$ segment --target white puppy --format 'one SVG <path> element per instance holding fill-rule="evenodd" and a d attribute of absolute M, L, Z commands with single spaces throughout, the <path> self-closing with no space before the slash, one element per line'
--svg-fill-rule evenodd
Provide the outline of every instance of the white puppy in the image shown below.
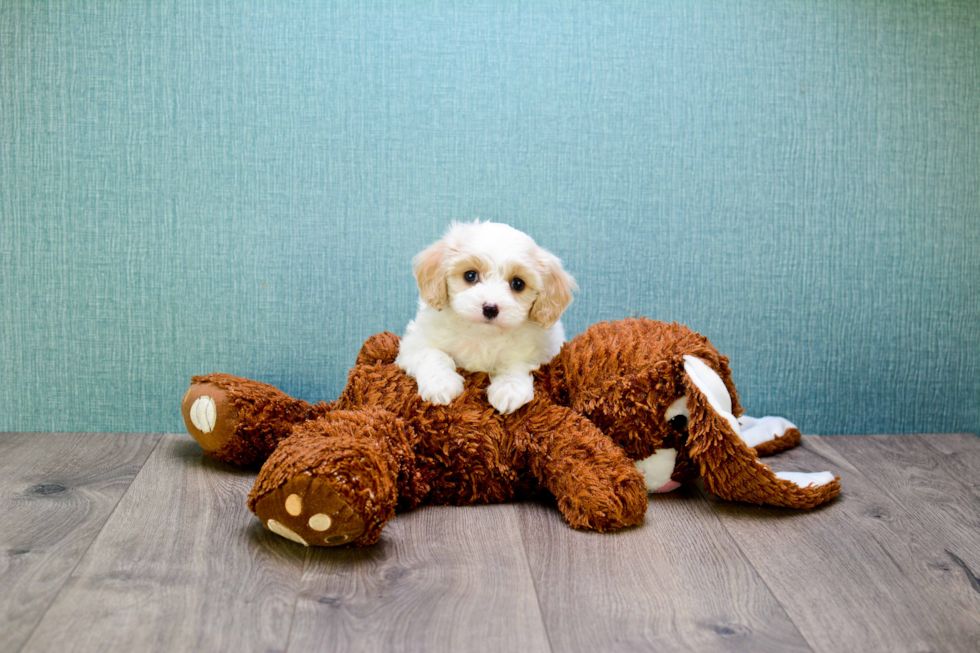
<path fill-rule="evenodd" d="M 533 371 L 556 356 L 565 338 L 559 318 L 572 299 L 572 291 L 578 289 L 574 280 L 562 267 L 559 258 L 541 248 L 527 235 L 505 224 L 475 222 L 466 224 L 453 223 L 444 237 L 417 255 L 412 262 L 420 293 L 419 310 L 401 342 L 396 364 L 416 380 L 422 399 L 443 406 L 462 394 L 464 383 L 457 369 L 490 373 L 489 403 L 502 414 L 512 413 L 533 398 Z"/>

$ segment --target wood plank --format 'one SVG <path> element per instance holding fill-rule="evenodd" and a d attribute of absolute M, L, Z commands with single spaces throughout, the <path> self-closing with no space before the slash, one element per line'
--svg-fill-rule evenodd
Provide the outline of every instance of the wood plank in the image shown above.
<path fill-rule="evenodd" d="M 974 497 L 980 498 L 980 448 L 980 437 L 970 433 L 954 433 L 950 434 L 915 436 L 918 440 L 940 453 L 941 461 L 939 467 L 956 476 L 967 488 Z"/>
<path fill-rule="evenodd" d="M 841 650 L 973 650 L 980 639 L 980 595 L 949 570 L 948 534 L 935 527 L 940 521 L 923 522 L 922 513 L 909 507 L 865 458 L 852 460 L 836 449 L 847 445 L 832 438 L 805 437 L 802 446 L 767 461 L 777 470 L 810 471 L 832 470 L 841 477 L 843 492 L 837 500 L 816 510 L 803 512 L 713 501 L 717 515 L 814 649 L 834 653 Z M 895 437 L 890 448 L 899 450 L 905 441 Z M 925 460 L 922 468 L 934 468 L 935 461 Z"/>
<path fill-rule="evenodd" d="M 651 497 L 644 525 L 633 529 L 607 534 L 576 531 L 565 524 L 555 507 L 530 503 L 521 506 L 521 529 L 549 636 L 554 650 L 587 652 L 631 650 L 684 651 L 810 651 L 803 638 L 714 515 L 707 503 L 694 489 L 683 488 L 673 493 Z"/>
<path fill-rule="evenodd" d="M 387 525 L 381 541 L 371 549 L 313 549 L 305 570 L 290 642 L 290 651 L 417 651 L 426 653 L 444 651 L 550 651 L 521 539 L 516 507 L 512 504 L 462 507 L 426 507 L 398 516 Z"/>
<path fill-rule="evenodd" d="M 265 531 L 244 504 L 256 472 L 238 470 L 206 458 L 188 435 L 165 435 L 25 646 L 23 651 L 140 651 L 283 650 L 286 644 L 297 587 L 307 550 Z"/>
<path fill-rule="evenodd" d="M 969 434 L 939 434 L 930 435 L 839 437 L 826 439 L 827 444 L 843 454 L 886 494 L 905 509 L 913 519 L 941 540 L 945 556 L 938 554 L 927 563 L 931 569 L 960 581 L 964 593 L 980 599 L 980 484 L 980 438 Z"/>
<path fill-rule="evenodd" d="M 104 524 L 158 441 L 159 435 L 131 434 L 68 434 L 0 433 L 0 510 L 4 523 L 0 535 L 0 651 L 18 651 L 29 637 Z"/>

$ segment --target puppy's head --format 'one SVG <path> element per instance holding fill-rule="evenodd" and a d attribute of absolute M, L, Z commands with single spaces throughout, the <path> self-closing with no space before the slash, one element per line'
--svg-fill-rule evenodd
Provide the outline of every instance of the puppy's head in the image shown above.
<path fill-rule="evenodd" d="M 572 292 L 578 289 L 575 281 L 562 267 L 558 258 L 540 247 L 526 234 L 504 224 L 477 221 L 464 224 L 454 223 L 444 237 L 416 256 L 413 265 L 422 300 L 437 310 L 449 309 L 468 322 L 508 329 L 530 320 L 546 328 L 555 324 L 572 300 Z"/>

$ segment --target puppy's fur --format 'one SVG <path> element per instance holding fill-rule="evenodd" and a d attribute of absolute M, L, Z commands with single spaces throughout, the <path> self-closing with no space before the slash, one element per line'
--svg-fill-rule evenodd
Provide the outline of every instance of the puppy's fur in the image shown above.
<path fill-rule="evenodd" d="M 454 223 L 444 237 L 417 255 L 412 263 L 420 292 L 419 309 L 415 319 L 409 323 L 395 363 L 416 380 L 421 398 L 443 406 L 462 394 L 464 380 L 456 370 L 490 373 L 489 403 L 502 414 L 512 413 L 533 398 L 532 372 L 557 354 L 565 338 L 559 318 L 572 299 L 572 292 L 578 289 L 574 280 L 562 267 L 559 258 L 539 247 L 528 235 L 502 223 L 478 222 L 464 224 Z"/>

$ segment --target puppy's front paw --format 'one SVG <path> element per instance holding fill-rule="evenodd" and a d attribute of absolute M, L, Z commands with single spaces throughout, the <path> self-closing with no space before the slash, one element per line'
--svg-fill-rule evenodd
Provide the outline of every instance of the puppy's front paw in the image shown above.
<path fill-rule="evenodd" d="M 487 392 L 490 404 L 500 413 L 506 415 L 515 411 L 533 399 L 534 393 L 533 381 L 530 375 L 519 376 L 492 380 Z"/>
<path fill-rule="evenodd" d="M 464 385 L 464 378 L 455 371 L 447 371 L 436 374 L 421 376 L 416 379 L 419 390 L 419 394 L 423 400 L 438 405 L 446 405 L 463 393 Z"/>

